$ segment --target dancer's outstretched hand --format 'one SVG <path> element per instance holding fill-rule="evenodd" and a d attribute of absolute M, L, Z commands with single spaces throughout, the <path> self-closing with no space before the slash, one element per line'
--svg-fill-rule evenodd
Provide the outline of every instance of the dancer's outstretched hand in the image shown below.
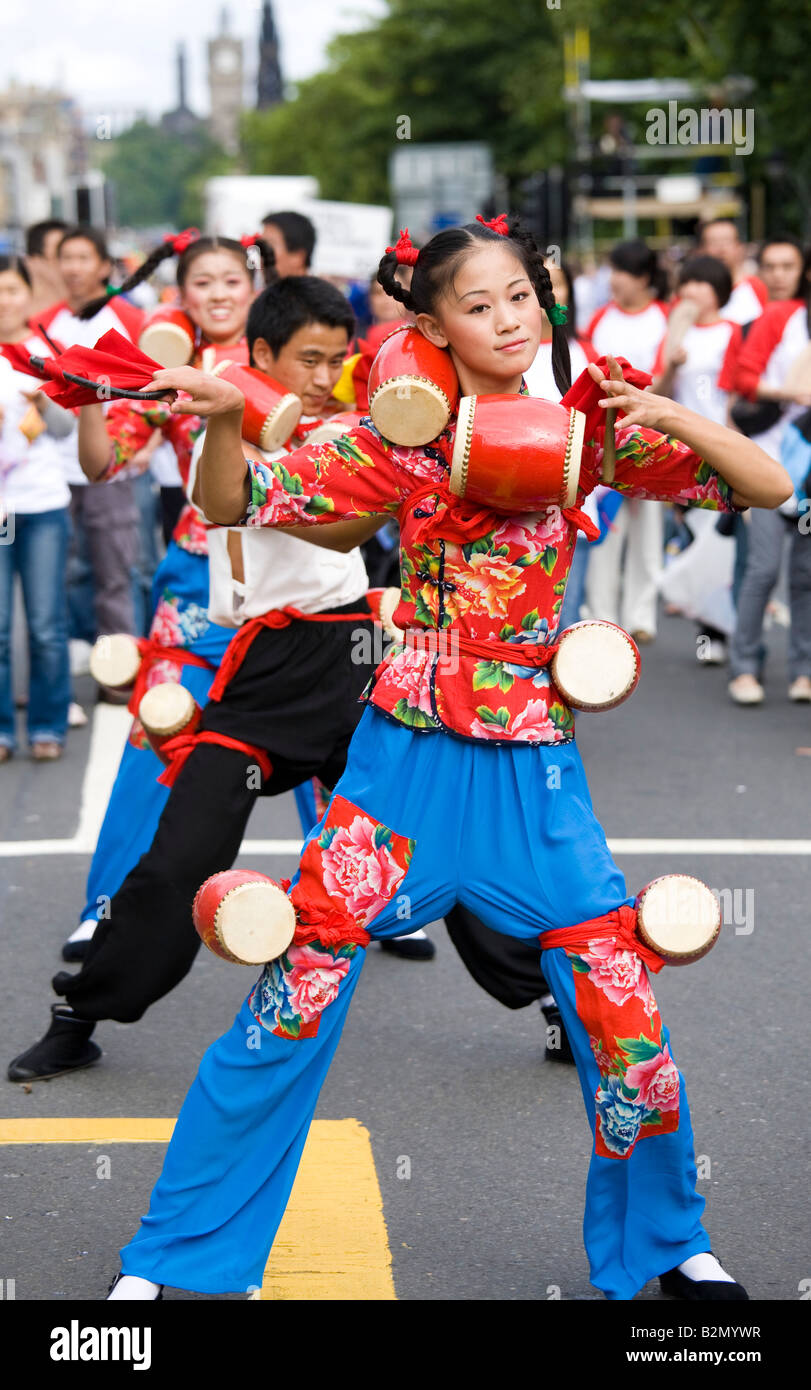
<path fill-rule="evenodd" d="M 199 415 L 206 418 L 217 415 L 242 414 L 245 403 L 244 397 L 237 387 L 222 379 L 190 367 L 181 367 L 172 369 L 164 369 L 153 373 L 152 389 L 184 393 L 179 397 L 175 396 L 171 402 L 170 408 L 173 414 Z"/>

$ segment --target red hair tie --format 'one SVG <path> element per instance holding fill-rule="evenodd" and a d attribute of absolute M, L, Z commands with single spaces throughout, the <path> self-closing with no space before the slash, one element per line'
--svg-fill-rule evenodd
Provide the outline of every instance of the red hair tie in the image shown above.
<path fill-rule="evenodd" d="M 419 251 L 411 242 L 408 229 L 401 229 L 399 239 L 395 246 L 387 246 L 386 253 L 395 253 L 398 264 L 415 265 L 419 255 Z"/>
<path fill-rule="evenodd" d="M 178 234 L 169 234 L 164 237 L 164 242 L 171 245 L 174 254 L 179 255 L 183 253 L 191 244 L 199 238 L 200 234 L 199 229 L 195 228 L 189 228 Z"/>
<path fill-rule="evenodd" d="M 502 213 L 492 220 L 486 221 L 481 214 L 476 214 L 476 220 L 495 232 L 500 235 L 505 236 L 510 236 L 506 213 Z"/>
<path fill-rule="evenodd" d="M 256 245 L 260 238 L 258 233 L 243 235 L 240 239 L 240 244 L 246 249 Z"/>

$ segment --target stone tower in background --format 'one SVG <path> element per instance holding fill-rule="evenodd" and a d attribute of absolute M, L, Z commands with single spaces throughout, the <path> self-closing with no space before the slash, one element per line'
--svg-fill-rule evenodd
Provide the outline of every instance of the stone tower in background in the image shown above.
<path fill-rule="evenodd" d="M 237 154 L 239 149 L 239 120 L 243 107 L 243 42 L 229 33 L 229 18 L 227 8 L 221 12 L 221 26 L 219 35 L 208 42 L 208 76 L 211 106 L 210 126 L 212 137 L 231 155 Z"/>
<path fill-rule="evenodd" d="M 284 100 L 279 53 L 279 41 L 270 0 L 266 0 L 262 9 L 262 21 L 259 44 L 259 63 L 257 83 L 257 109 L 264 109 L 280 104 Z"/>

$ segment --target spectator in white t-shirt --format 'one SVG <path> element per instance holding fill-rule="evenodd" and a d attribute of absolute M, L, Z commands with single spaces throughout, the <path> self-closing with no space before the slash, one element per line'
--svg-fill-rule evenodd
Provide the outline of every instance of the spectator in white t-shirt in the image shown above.
<path fill-rule="evenodd" d="M 654 640 L 657 627 L 657 586 L 662 564 L 664 536 L 662 502 L 625 498 L 614 518 L 611 531 L 590 555 L 586 584 L 586 601 L 591 616 L 623 625 L 640 644 Z M 608 354 L 625 357 L 637 369 L 650 371 L 665 330 L 668 311 L 662 299 L 666 291 L 665 277 L 654 252 L 641 239 L 617 244 L 610 254 L 612 300 L 595 314 L 587 334 L 598 357 Z"/>
<path fill-rule="evenodd" d="M 121 478 L 98 487 L 89 487 L 78 462 L 78 453 L 74 450 L 66 473 L 71 492 L 72 554 L 69 569 L 69 606 L 72 636 L 90 641 L 100 634 L 135 631 L 133 581 L 138 555 L 138 512 L 131 478 Z M 137 344 L 144 314 L 119 296 L 112 296 L 91 319 L 77 317 L 83 306 L 106 292 L 112 263 L 103 235 L 92 227 L 76 226 L 65 231 L 57 251 L 66 296 L 37 318 L 34 327 L 41 325 L 51 338 L 65 348 L 78 344 L 91 347 L 111 328 Z M 78 557 L 84 552 L 89 556 L 93 582 L 89 585 L 76 575 L 83 567 Z"/>

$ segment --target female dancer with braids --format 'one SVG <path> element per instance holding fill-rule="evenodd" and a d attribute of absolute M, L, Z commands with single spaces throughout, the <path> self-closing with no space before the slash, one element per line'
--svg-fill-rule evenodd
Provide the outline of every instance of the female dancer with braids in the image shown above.
<path fill-rule="evenodd" d="M 147 687 L 165 680 L 181 681 L 202 705 L 233 631 L 209 621 L 207 614 L 209 583 L 206 529 L 196 509 L 187 505 L 180 514 L 165 556 L 155 575 Z M 194 365 L 199 365 L 207 346 L 229 347 L 246 359 L 245 328 L 254 293 L 248 246 L 257 246 L 267 284 L 275 277 L 273 251 L 259 238 L 233 239 L 200 237 L 189 229 L 165 240 L 117 290 L 110 286 L 106 295 L 85 304 L 80 317 L 93 318 L 104 303 L 144 282 L 162 262 L 176 255 L 179 304 L 195 327 Z M 126 875 L 150 845 L 169 791 L 157 781 L 163 766 L 151 750 L 136 717 L 123 754 L 89 872 L 86 902 L 77 928 L 65 944 L 62 957 L 70 962 L 84 959 L 90 939 Z M 195 416 L 174 417 L 162 401 L 139 403 L 123 399 L 108 406 L 106 415 L 101 404 L 81 408 L 79 444 L 82 465 L 90 481 L 105 480 L 124 470 L 157 428 L 174 448 L 183 479 L 187 478 L 193 445 L 204 426 Z M 67 1034 L 63 1058 L 68 1063 L 74 1054 L 68 1020 L 54 1020 Z M 75 1053 L 77 1066 L 95 1058 L 97 1048 L 88 1060 L 84 1044 Z"/>
<path fill-rule="evenodd" d="M 242 397 L 221 381 L 182 369 L 157 373 L 153 385 L 189 393 L 171 411 L 203 414 L 209 421 L 200 466 L 200 502 L 209 519 L 225 525 L 313 525 L 396 512 L 401 522 L 402 594 L 394 617 L 407 639 L 391 648 L 366 692 L 368 702 L 325 816 L 307 842 L 290 894 L 298 918 L 294 946 L 266 967 L 229 1032 L 209 1049 L 182 1109 L 147 1216 L 125 1250 L 112 1298 L 156 1298 L 163 1284 L 214 1293 L 259 1287 L 270 1244 L 287 1202 L 322 1082 L 335 1049 L 369 940 L 402 932 L 401 895 L 407 893 L 413 927 L 437 918 L 458 898 L 496 929 L 527 941 L 541 939 L 544 969 L 560 1005 L 575 1056 L 594 1139 L 584 1227 L 592 1280 L 611 1299 L 628 1299 L 658 1274 L 666 1291 L 690 1299 L 747 1298 L 714 1258 L 702 1223 L 688 1107 L 633 929 L 633 903 L 593 813 L 568 711 L 544 674 L 577 526 L 586 524 L 579 507 L 517 518 L 471 509 L 447 489 L 454 422 L 428 447 L 394 447 L 366 421 L 339 442 L 296 450 L 280 465 L 245 462 L 241 441 Z M 450 350 L 464 394 L 517 393 L 540 340 L 540 305 L 557 317 L 548 277 L 532 240 L 513 220 L 438 232 L 419 253 L 406 303 L 427 339 Z M 718 509 L 779 505 L 791 491 L 786 473 L 748 440 L 623 381 L 619 365 L 590 365 L 592 400 L 577 503 L 599 479 L 603 452 L 596 403 L 626 413 L 617 433 L 616 486 L 631 495 L 674 497 Z M 635 1100 L 621 1089 L 622 1047 L 642 1009 L 652 1050 L 645 1065 L 626 1068 Z M 503 678 L 496 692 L 475 689 L 476 662 L 484 641 Z M 406 236 L 380 261 L 380 283 L 401 299 L 394 272 L 399 256 L 409 255 Z M 535 672 L 512 676 L 510 634 L 537 633 L 520 651 Z M 557 384 L 567 386 L 566 338 L 556 323 L 553 357 Z M 423 633 L 452 632 L 454 662 L 448 668 Z M 551 573 L 538 560 L 554 549 Z"/>

